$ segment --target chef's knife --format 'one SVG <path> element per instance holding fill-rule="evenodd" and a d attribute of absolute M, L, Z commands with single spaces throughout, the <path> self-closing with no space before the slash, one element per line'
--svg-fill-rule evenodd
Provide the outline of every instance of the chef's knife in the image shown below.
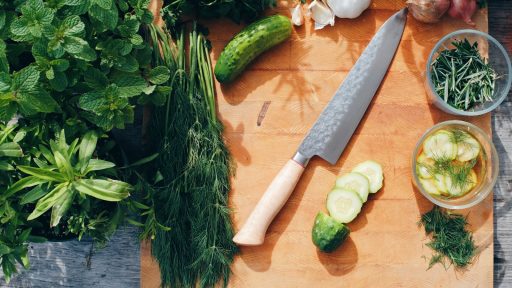
<path fill-rule="evenodd" d="M 242 245 L 259 245 L 263 243 L 266 231 L 271 222 L 289 198 L 309 161 L 314 156 L 319 156 L 334 166 L 358 125 L 385 75 L 399 44 L 405 27 L 407 15 L 407 9 L 405 8 L 390 17 L 383 25 L 372 39 L 315 123 L 303 141 L 294 157 L 286 163 L 271 183 L 243 226 L 233 239 L 235 243 Z"/>

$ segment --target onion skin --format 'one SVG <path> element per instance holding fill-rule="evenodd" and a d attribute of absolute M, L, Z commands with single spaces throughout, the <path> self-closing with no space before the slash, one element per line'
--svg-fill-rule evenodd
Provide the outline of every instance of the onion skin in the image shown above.
<path fill-rule="evenodd" d="M 415 19 L 421 22 L 428 23 L 435 23 L 439 21 L 444 14 L 450 7 L 450 0 L 409 0 L 406 2 L 409 10 Z"/>
<path fill-rule="evenodd" d="M 471 18 L 477 9 L 477 5 L 476 0 L 452 0 L 451 5 L 448 12 L 451 17 L 464 20 L 467 24 L 474 26 L 476 25 L 472 20 Z"/>

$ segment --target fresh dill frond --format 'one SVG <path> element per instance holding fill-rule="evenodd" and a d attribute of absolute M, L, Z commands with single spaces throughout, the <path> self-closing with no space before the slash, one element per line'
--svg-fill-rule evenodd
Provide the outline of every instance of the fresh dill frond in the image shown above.
<path fill-rule="evenodd" d="M 453 129 L 455 130 L 451 130 L 451 139 L 452 143 L 458 144 L 463 142 L 468 139 L 471 138 L 471 135 L 464 131 L 459 129 Z"/>
<path fill-rule="evenodd" d="M 431 236 L 431 241 L 425 245 L 435 251 L 434 255 L 430 259 L 428 269 L 437 263 L 442 263 L 445 268 L 444 258 L 446 259 L 457 268 L 463 268 L 471 264 L 473 259 L 476 255 L 477 247 L 474 242 L 472 233 L 466 230 L 467 218 L 459 214 L 451 213 L 442 209 L 435 205 L 432 210 L 422 215 L 419 224 L 424 227 L 426 234 Z"/>

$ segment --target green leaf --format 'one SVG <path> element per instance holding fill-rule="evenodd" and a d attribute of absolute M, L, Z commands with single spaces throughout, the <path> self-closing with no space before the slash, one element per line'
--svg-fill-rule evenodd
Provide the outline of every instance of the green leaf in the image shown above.
<path fill-rule="evenodd" d="M 45 169 L 32 167 L 28 166 L 17 166 L 17 168 L 21 171 L 25 173 L 36 177 L 42 180 L 56 182 L 65 182 L 66 178 L 60 173 Z"/>
<path fill-rule="evenodd" d="M 159 155 L 158 153 L 155 153 L 151 155 L 143 158 L 127 166 L 121 167 L 124 168 L 129 168 L 138 166 L 146 164 L 156 159 Z"/>
<path fill-rule="evenodd" d="M 0 242 L 0 256 L 1 256 L 11 253 L 13 250 L 9 247 L 3 243 Z"/>
<path fill-rule="evenodd" d="M 0 158 L 1 156 L 10 157 L 19 157 L 23 156 L 23 153 L 21 148 L 19 144 L 14 142 L 10 142 L 6 143 L 0 144 Z"/>
<path fill-rule="evenodd" d="M 113 1 L 111 0 L 91 0 L 92 4 L 95 4 L 99 6 L 104 9 L 110 9 L 112 7 Z"/>
<path fill-rule="evenodd" d="M 120 201 L 125 198 L 129 196 L 129 193 L 132 189 L 131 185 L 127 183 L 120 181 L 115 180 L 91 179 L 80 179 L 72 183 L 74 184 L 75 189 L 84 194 L 106 201 Z"/>
<path fill-rule="evenodd" d="M 92 91 L 94 92 L 89 92 L 84 94 L 79 98 L 79 102 L 78 104 L 80 108 L 85 110 L 88 111 L 94 112 L 99 110 L 102 106 L 107 104 L 107 101 L 104 96 L 102 92 Z"/>
<path fill-rule="evenodd" d="M 95 51 L 89 46 L 88 42 L 81 38 L 73 36 L 66 36 L 64 39 L 64 45 L 63 43 L 64 50 L 78 59 L 86 61 L 92 61 L 96 60 L 97 56 Z"/>
<path fill-rule="evenodd" d="M 47 91 L 39 87 L 36 87 L 31 92 L 17 93 L 17 102 L 19 106 L 20 111 L 26 116 L 33 115 L 39 112 L 47 113 L 56 112 L 60 112 L 60 107 L 58 103 L 49 95 Z"/>
<path fill-rule="evenodd" d="M 54 74 L 54 78 L 50 80 L 49 79 L 50 84 L 55 91 L 61 92 L 65 90 L 67 88 L 68 84 L 67 78 L 64 72 L 55 71 Z"/>
<path fill-rule="evenodd" d="M 76 15 L 72 15 L 64 19 L 61 25 L 63 28 L 65 37 L 66 36 L 73 36 L 80 33 L 84 31 L 85 26 L 83 22 L 81 21 L 80 17 Z"/>
<path fill-rule="evenodd" d="M 116 62 L 114 63 L 114 67 L 119 70 L 125 72 L 136 72 L 139 68 L 139 64 L 136 58 L 131 55 L 127 55 L 123 57 L 118 57 Z"/>
<path fill-rule="evenodd" d="M 88 164 L 84 172 L 82 173 L 86 174 L 92 171 L 98 171 L 107 169 L 112 168 L 116 166 L 114 163 L 108 161 L 97 159 L 93 159 L 89 160 Z"/>
<path fill-rule="evenodd" d="M 23 205 L 30 203 L 32 203 L 36 201 L 45 195 L 48 191 L 44 189 L 43 189 L 41 185 L 35 187 L 25 194 L 23 196 L 20 201 L 20 204 Z"/>
<path fill-rule="evenodd" d="M 19 71 L 14 73 L 13 77 L 12 86 L 12 90 L 18 91 L 23 93 L 26 92 L 32 92 L 38 83 L 40 77 L 40 73 L 34 65 L 31 65 L 24 68 Z"/>
<path fill-rule="evenodd" d="M 19 180 L 13 184 L 5 191 L 0 195 L 0 199 L 4 199 L 4 200 L 8 198 L 17 192 L 29 187 L 32 187 L 47 182 L 47 180 L 41 179 L 37 177 L 33 176 L 29 176 Z"/>
<path fill-rule="evenodd" d="M 69 193 L 69 189 L 70 187 L 68 183 L 62 183 L 58 185 L 51 191 L 38 201 L 35 208 L 32 213 L 28 216 L 27 220 L 29 221 L 35 219 L 50 209 L 54 205 L 63 197 L 64 197 L 66 193 Z"/>
<path fill-rule="evenodd" d="M 98 5 L 92 5 L 89 9 L 89 15 L 94 19 L 100 22 L 107 29 L 108 29 L 112 30 L 116 28 L 118 20 L 118 13 L 117 9 L 115 5 L 111 5 L 111 7 L 105 9 Z M 100 30 L 101 33 L 101 27 L 99 30 Z"/>
<path fill-rule="evenodd" d="M 13 171 L 14 169 L 14 167 L 9 163 L 5 161 L 0 161 L 0 171 Z"/>
<path fill-rule="evenodd" d="M 74 172 L 72 167 L 68 160 L 58 151 L 55 151 L 54 156 L 56 163 L 57 166 L 62 175 L 66 175 L 67 179 L 71 181 L 72 180 L 74 179 Z"/>
<path fill-rule="evenodd" d="M 120 97 L 131 97 L 136 96 L 141 94 L 147 86 L 146 82 L 143 78 L 138 75 L 134 74 L 130 74 L 120 73 L 114 80 L 119 89 Z"/>
<path fill-rule="evenodd" d="M 9 74 L 5 72 L 0 72 L 0 92 L 6 92 L 10 90 L 11 86 L 11 79 Z"/>
<path fill-rule="evenodd" d="M 150 71 L 148 76 L 148 80 L 154 84 L 163 84 L 169 80 L 170 76 L 170 71 L 167 67 L 163 66 L 157 66 Z"/>
<path fill-rule="evenodd" d="M 98 69 L 91 67 L 86 71 L 84 75 L 84 79 L 87 85 L 92 88 L 98 90 L 103 90 L 107 87 L 108 83 L 108 79 L 105 74 Z"/>
<path fill-rule="evenodd" d="M 98 138 L 96 133 L 93 131 L 88 131 L 83 137 L 79 147 L 79 156 L 78 158 L 80 170 L 83 173 L 94 152 L 96 148 Z"/>
<path fill-rule="evenodd" d="M 16 113 L 18 109 L 16 103 L 11 101 L 7 99 L 2 99 L 2 95 L 0 95 L 0 121 L 2 121 L 6 122 L 12 119 Z"/>
<path fill-rule="evenodd" d="M 70 208 L 74 198 L 75 194 L 74 190 L 69 188 L 68 193 L 66 193 L 53 205 L 52 210 L 50 224 L 51 227 L 54 227 L 58 225 L 61 219 L 69 209 Z"/>

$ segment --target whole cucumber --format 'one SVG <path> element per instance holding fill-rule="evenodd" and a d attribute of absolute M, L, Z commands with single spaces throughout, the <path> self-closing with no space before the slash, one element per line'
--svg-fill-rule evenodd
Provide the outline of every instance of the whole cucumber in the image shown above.
<path fill-rule="evenodd" d="M 231 81 L 237 77 L 245 68 L 245 67 L 259 55 L 274 46 L 282 42 L 291 36 L 292 29 L 292 25 L 290 21 L 287 17 L 280 15 L 274 15 L 263 18 L 249 25 L 231 39 L 220 55 L 215 67 L 215 75 L 217 80 L 222 83 L 226 83 Z"/>

